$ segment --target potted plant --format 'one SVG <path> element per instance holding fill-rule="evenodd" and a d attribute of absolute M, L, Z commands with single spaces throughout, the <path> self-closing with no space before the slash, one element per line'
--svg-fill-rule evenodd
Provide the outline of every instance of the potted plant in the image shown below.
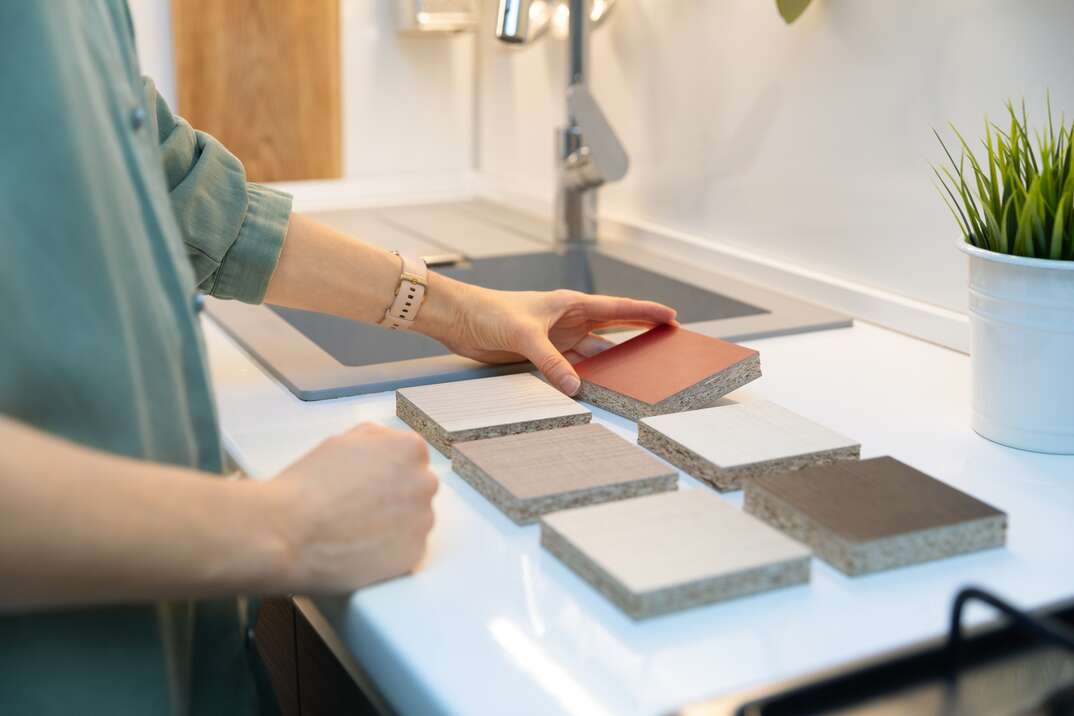
<path fill-rule="evenodd" d="M 961 249 L 969 256 L 971 347 L 973 378 L 972 429 L 986 438 L 1013 447 L 1041 452 L 1074 454 L 1074 148 L 1071 128 L 1062 120 L 1056 127 L 1049 99 L 1046 126 L 1032 132 L 1023 102 L 1020 112 L 1008 102 L 1009 127 L 986 122 L 980 160 L 957 129 L 958 160 L 936 133 L 951 165 L 935 169 L 941 192 L 962 232 Z"/>

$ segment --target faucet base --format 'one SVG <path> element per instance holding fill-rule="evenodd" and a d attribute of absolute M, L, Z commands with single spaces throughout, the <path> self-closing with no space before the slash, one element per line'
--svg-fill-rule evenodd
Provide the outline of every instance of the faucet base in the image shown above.
<path fill-rule="evenodd" d="M 591 189 L 586 189 L 568 186 L 564 180 L 567 160 L 583 146 L 580 129 L 574 125 L 555 129 L 556 160 L 559 176 L 554 207 L 554 238 L 556 243 L 579 244 L 589 244 L 597 241 L 597 193 Z"/>
<path fill-rule="evenodd" d="M 554 236 L 556 243 L 577 244 L 591 244 L 597 242 L 597 227 L 598 223 L 596 218 L 597 200 L 596 192 L 589 190 L 582 191 L 570 189 L 560 186 L 557 190 L 556 198 Z"/>

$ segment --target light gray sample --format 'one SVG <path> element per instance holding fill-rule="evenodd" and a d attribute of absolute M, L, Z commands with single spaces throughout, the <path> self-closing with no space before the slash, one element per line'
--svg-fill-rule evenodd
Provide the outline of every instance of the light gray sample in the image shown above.
<path fill-rule="evenodd" d="M 645 418 L 639 421 L 638 443 L 691 475 L 722 491 L 741 489 L 743 481 L 756 476 L 800 469 L 844 459 L 858 459 L 861 444 L 769 401 L 758 400 L 749 402 Z"/>
<path fill-rule="evenodd" d="M 541 544 L 635 620 L 809 581 L 810 553 L 806 547 L 729 504 L 711 491 L 694 488 L 552 513 L 542 518 Z"/>

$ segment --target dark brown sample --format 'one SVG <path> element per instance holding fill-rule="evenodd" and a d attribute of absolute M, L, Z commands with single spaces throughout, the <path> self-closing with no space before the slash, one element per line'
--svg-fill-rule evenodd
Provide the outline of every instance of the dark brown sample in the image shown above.
<path fill-rule="evenodd" d="M 1004 544 L 1007 515 L 991 506 L 888 456 L 858 462 L 841 460 L 830 465 L 774 475 L 759 476 L 745 484 L 745 509 L 812 547 L 819 556 L 848 574 L 861 574 Z"/>

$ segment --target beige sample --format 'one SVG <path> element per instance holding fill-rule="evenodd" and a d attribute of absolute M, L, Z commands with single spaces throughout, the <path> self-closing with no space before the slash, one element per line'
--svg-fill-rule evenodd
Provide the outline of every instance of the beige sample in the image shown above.
<path fill-rule="evenodd" d="M 810 553 L 807 548 L 725 502 L 709 490 L 695 489 L 671 492 L 553 513 L 542 518 L 541 544 L 635 620 L 809 581 Z"/>
<path fill-rule="evenodd" d="M 524 373 L 469 380 L 404 388 L 396 391 L 396 412 L 399 417 L 423 436 L 439 451 L 450 458 L 452 443 L 586 423 L 591 419 L 591 412 L 533 375 Z"/>
<path fill-rule="evenodd" d="M 564 509 L 606 502 L 677 489 L 677 471 L 600 425 L 589 424 L 459 443 L 454 446 L 453 470 L 515 522 L 521 524 L 533 522 L 541 515 Z"/>
<path fill-rule="evenodd" d="M 741 489 L 743 480 L 761 475 L 772 474 L 859 457 L 861 447 L 857 442 L 768 401 L 743 403 L 646 418 L 639 421 L 638 443 L 691 475 L 722 491 Z"/>
<path fill-rule="evenodd" d="M 761 476 L 745 482 L 745 510 L 812 547 L 818 556 L 849 576 L 864 574 L 1003 545 L 1006 539 L 1007 515 L 991 506 L 888 456 L 860 461 L 840 461 L 825 466 L 776 475 Z"/>

